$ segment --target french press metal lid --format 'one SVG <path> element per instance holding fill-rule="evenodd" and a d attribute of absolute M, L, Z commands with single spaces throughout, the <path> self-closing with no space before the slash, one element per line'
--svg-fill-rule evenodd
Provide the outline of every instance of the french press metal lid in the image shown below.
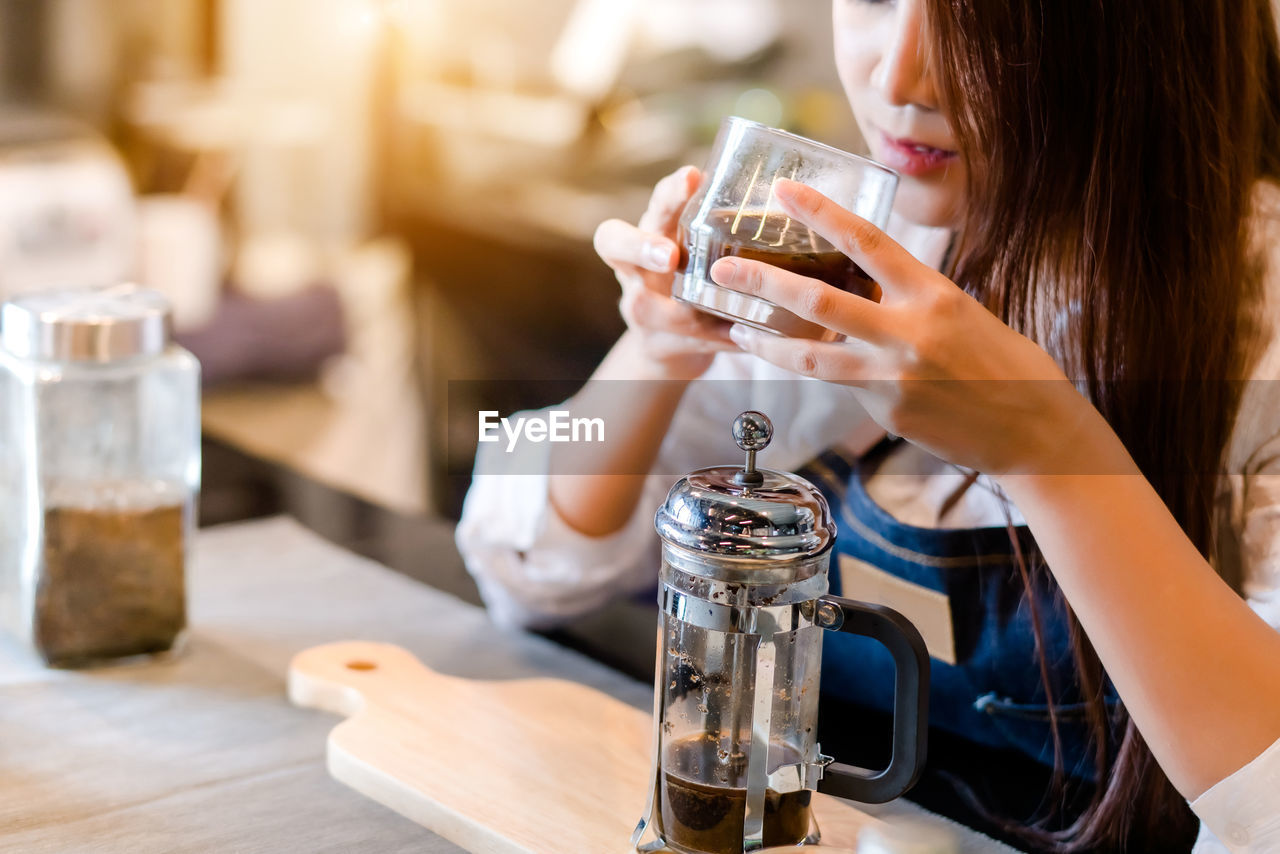
<path fill-rule="evenodd" d="M 826 499 L 812 484 L 797 475 L 756 468 L 755 457 L 771 441 L 772 424 L 762 413 L 748 411 L 734 420 L 733 437 L 746 456 L 745 466 L 716 466 L 691 472 L 672 487 L 654 522 L 663 544 L 659 595 L 660 615 L 656 680 L 653 780 L 648 806 L 631 839 L 639 851 L 673 850 L 687 854 L 743 854 L 767 847 L 817 842 L 818 830 L 810 812 L 811 792 L 818 790 L 871 804 L 892 800 L 912 786 L 924 762 L 929 664 L 923 641 L 911 622 L 888 608 L 827 595 L 827 571 L 836 530 Z M 889 767 L 873 771 L 842 765 L 821 754 L 816 738 L 823 630 L 847 631 L 875 638 L 890 650 L 896 665 L 893 753 Z"/>
<path fill-rule="evenodd" d="M 824 496 L 801 477 L 756 468 L 755 455 L 766 448 L 772 438 L 772 423 L 761 413 L 750 411 L 738 416 L 733 425 L 733 438 L 746 454 L 745 467 L 723 466 L 697 470 L 679 481 L 670 491 L 654 522 L 663 542 L 680 550 L 691 570 L 703 574 L 731 576 L 737 573 L 776 570 L 780 580 L 795 570 L 798 561 L 825 553 L 835 541 L 835 527 Z"/>

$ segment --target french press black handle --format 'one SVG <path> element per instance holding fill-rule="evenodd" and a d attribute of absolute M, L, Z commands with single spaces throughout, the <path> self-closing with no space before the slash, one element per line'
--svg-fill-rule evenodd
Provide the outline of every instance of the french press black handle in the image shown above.
<path fill-rule="evenodd" d="M 826 628 L 872 638 L 888 649 L 895 663 L 895 687 L 891 758 L 888 766 L 880 770 L 870 770 L 835 762 L 827 766 L 817 788 L 820 792 L 864 803 L 884 803 L 902 795 L 915 784 L 924 766 L 927 748 L 928 706 L 930 663 L 925 643 L 916 627 L 898 612 L 883 606 L 825 595 L 818 600 L 818 622 Z M 840 622 L 837 618 L 832 606 L 843 616 Z"/>

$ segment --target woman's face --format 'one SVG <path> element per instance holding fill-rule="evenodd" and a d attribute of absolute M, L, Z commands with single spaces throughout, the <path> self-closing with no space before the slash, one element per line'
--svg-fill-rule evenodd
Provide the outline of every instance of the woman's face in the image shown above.
<path fill-rule="evenodd" d="M 857 121 L 875 159 L 897 170 L 901 176 L 894 209 L 910 221 L 929 226 L 954 226 L 964 206 L 965 166 L 946 115 L 942 112 L 936 82 L 928 60 L 928 46 L 924 43 L 922 0 L 833 0 L 834 47 L 837 69 Z"/>

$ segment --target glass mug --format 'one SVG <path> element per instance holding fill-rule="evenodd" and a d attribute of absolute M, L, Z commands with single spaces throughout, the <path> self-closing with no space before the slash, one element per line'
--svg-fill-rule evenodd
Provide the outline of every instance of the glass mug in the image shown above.
<path fill-rule="evenodd" d="M 854 262 L 809 227 L 781 213 L 772 188 L 780 177 L 802 182 L 882 229 L 886 227 L 898 181 L 898 174 L 874 161 L 777 129 L 734 116 L 723 120 L 704 173 L 704 182 L 681 212 L 677 240 L 682 253 L 671 291 L 674 298 L 716 316 L 786 336 L 832 340 L 837 334 L 759 297 L 743 294 L 717 285 L 710 279 L 710 268 L 718 258 L 732 255 L 768 263 L 868 298 L 875 292 L 871 279 Z"/>

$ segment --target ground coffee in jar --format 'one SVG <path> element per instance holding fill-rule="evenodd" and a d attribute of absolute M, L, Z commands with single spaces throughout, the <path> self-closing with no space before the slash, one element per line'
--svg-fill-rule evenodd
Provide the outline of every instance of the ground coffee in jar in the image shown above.
<path fill-rule="evenodd" d="M 44 513 L 44 571 L 36 591 L 34 622 L 34 642 L 46 662 L 65 667 L 100 659 L 168 652 L 185 626 L 185 508 L 179 504 L 145 509 L 127 509 L 52 507 Z"/>
<path fill-rule="evenodd" d="M 52 292 L 15 299 L 0 309 L 0 505 L 15 511 L 0 515 L 0 623 L 50 665 L 72 667 L 166 653 L 180 641 L 186 626 L 185 576 L 199 475 L 199 370 L 195 358 L 170 342 L 168 305 L 159 294 L 123 285 L 117 288 Z"/>

